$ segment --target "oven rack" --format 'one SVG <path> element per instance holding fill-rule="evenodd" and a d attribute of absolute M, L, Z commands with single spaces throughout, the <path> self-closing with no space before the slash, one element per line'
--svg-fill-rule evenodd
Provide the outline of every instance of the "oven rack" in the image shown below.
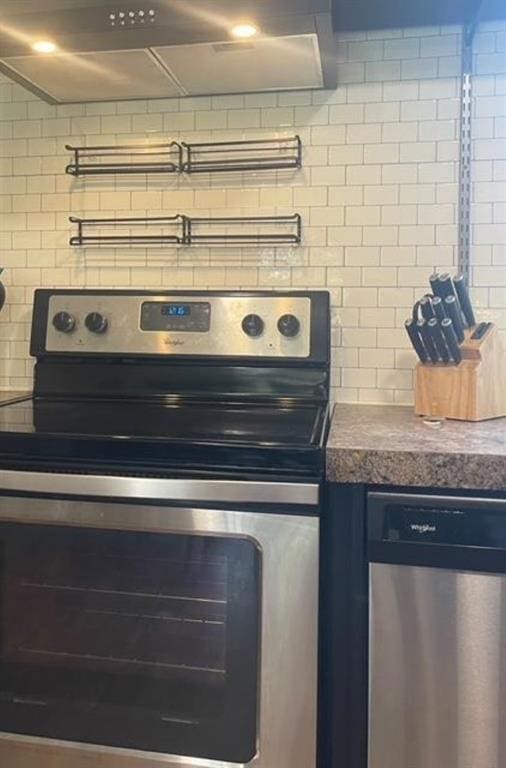
<path fill-rule="evenodd" d="M 302 143 L 299 135 L 291 137 L 233 141 L 192 143 L 188 142 L 175 142 L 156 144 L 130 144 L 114 146 L 102 146 L 76 147 L 66 144 L 66 150 L 73 153 L 73 161 L 66 166 L 66 173 L 78 177 L 92 175 L 150 173 L 182 173 L 186 174 L 294 169 L 302 168 Z"/>
<path fill-rule="evenodd" d="M 66 144 L 66 150 L 73 152 L 74 158 L 72 162 L 66 166 L 65 173 L 78 177 L 92 175 L 150 173 L 180 173 L 183 162 L 183 148 L 179 143 L 175 142 L 154 144 L 133 144 L 113 146 L 76 147 Z"/>
<path fill-rule="evenodd" d="M 77 235 L 70 237 L 70 245 L 79 247 L 98 246 L 141 245 L 145 246 L 164 245 L 188 246 L 205 245 L 300 245 L 302 237 L 302 219 L 299 213 L 288 215 L 241 217 L 193 217 L 181 214 L 169 217 L 101 218 L 87 219 L 71 216 L 69 221 L 77 226 Z M 158 228 L 158 232 L 152 233 L 154 228 Z"/>

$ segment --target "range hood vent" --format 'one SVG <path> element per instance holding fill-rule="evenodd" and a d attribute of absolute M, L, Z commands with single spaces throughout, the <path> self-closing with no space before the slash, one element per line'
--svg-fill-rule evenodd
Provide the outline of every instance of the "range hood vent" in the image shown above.
<path fill-rule="evenodd" d="M 254 3 L 228 0 L 200 0 L 190 3 L 173 0 L 149 4 L 145 11 L 119 10 L 117 3 L 92 5 L 84 0 L 61 0 L 46 4 L 53 10 L 40 13 L 34 0 L 27 0 L 20 5 L 25 12 L 2 18 L 0 29 L 0 70 L 51 103 L 63 103 L 173 97 L 294 89 L 311 89 L 335 86 L 337 69 L 329 0 L 258 0 Z M 230 29 L 239 18 L 253 18 L 259 30 L 258 37 L 243 42 L 230 39 Z M 30 45 L 41 39 L 53 40 L 58 46 L 58 52 L 43 55 L 34 53 Z"/>

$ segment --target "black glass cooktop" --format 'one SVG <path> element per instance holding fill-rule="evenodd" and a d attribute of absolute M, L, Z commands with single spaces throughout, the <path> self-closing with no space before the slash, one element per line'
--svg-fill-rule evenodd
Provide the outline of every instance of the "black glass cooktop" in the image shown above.
<path fill-rule="evenodd" d="M 218 468 L 234 471 L 280 471 L 312 472 L 321 465 L 321 446 L 326 424 L 326 410 L 317 405 L 279 403 L 273 404 L 162 400 L 90 400 L 30 399 L 0 407 L 0 459 L 10 457 L 44 462 L 54 460 L 73 462 L 152 467 L 161 470 L 178 468 L 208 471 Z"/>

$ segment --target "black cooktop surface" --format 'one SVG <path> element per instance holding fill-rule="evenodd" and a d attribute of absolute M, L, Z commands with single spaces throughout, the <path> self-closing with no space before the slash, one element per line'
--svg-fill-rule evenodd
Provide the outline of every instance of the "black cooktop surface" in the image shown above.
<path fill-rule="evenodd" d="M 185 401 L 173 399 L 162 400 L 119 400 L 31 399 L 0 407 L 0 459 L 29 463 L 53 463 L 77 465 L 81 468 L 99 464 L 100 468 L 119 467 L 140 471 L 149 470 L 162 473 L 175 470 L 188 471 L 238 473 L 270 473 L 319 474 L 322 469 L 322 444 L 325 434 L 327 418 L 326 408 L 316 404 L 281 402 L 269 403 Z"/>

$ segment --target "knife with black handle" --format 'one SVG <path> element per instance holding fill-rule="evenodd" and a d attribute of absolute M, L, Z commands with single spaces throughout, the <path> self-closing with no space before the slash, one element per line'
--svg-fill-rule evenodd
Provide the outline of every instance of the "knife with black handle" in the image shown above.
<path fill-rule="evenodd" d="M 427 323 L 428 332 L 432 339 L 437 352 L 438 356 L 443 363 L 447 363 L 450 361 L 450 357 L 444 336 L 442 332 L 440 322 L 435 318 L 431 318 Z"/>
<path fill-rule="evenodd" d="M 439 276 L 438 286 L 438 294 L 443 300 L 449 296 L 456 296 L 456 292 L 453 280 L 450 274 L 444 273 Z"/>
<path fill-rule="evenodd" d="M 458 365 L 462 359 L 462 354 L 459 346 L 459 342 L 453 326 L 453 322 L 451 318 L 446 318 L 440 322 L 440 326 L 448 349 L 452 360 Z"/>
<path fill-rule="evenodd" d="M 481 340 L 489 330 L 493 324 L 490 322 L 480 322 L 475 328 L 473 332 L 470 337 L 471 340 Z"/>
<path fill-rule="evenodd" d="M 448 316 L 452 321 L 453 330 L 459 344 L 463 342 L 465 337 L 464 329 L 459 303 L 455 296 L 451 295 L 446 297 L 444 304 Z"/>
<path fill-rule="evenodd" d="M 467 326 L 472 328 L 476 323 L 476 322 L 472 305 L 463 275 L 460 275 L 455 278 L 454 283 L 455 289 Z"/>
<path fill-rule="evenodd" d="M 432 297 L 426 295 L 419 301 L 419 305 L 421 313 L 423 319 L 428 320 L 434 317 L 435 314 L 432 302 Z"/>
<path fill-rule="evenodd" d="M 405 326 L 406 330 L 419 359 L 423 363 L 427 363 L 429 359 L 429 356 L 424 344 L 418 327 L 416 323 L 412 318 L 405 321 Z"/>
<path fill-rule="evenodd" d="M 440 321 L 441 321 L 447 317 L 447 313 L 446 312 L 444 303 L 440 296 L 435 295 L 432 299 L 432 309 L 433 307 L 435 317 Z"/>
<path fill-rule="evenodd" d="M 439 273 L 435 272 L 430 275 L 429 280 L 432 292 L 435 296 L 440 296 L 439 289 L 439 285 L 440 277 Z"/>
<path fill-rule="evenodd" d="M 428 328 L 428 323 L 424 320 L 419 320 L 417 323 L 417 327 L 420 333 L 426 350 L 432 363 L 436 363 L 439 362 L 439 356 L 433 340 Z"/>

